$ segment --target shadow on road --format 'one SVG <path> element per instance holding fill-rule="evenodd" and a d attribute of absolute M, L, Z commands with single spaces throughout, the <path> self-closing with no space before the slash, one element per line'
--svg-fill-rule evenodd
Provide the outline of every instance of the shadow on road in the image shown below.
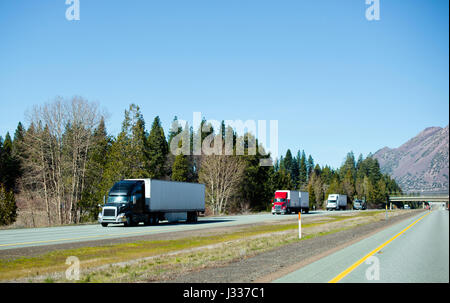
<path fill-rule="evenodd" d="M 207 219 L 205 220 L 201 220 L 195 223 L 190 223 L 181 221 L 179 222 L 171 222 L 163 221 L 155 225 L 145 225 L 142 223 L 138 225 L 132 226 L 127 227 L 127 228 L 140 227 L 156 227 L 160 226 L 185 225 L 193 226 L 207 224 L 216 223 L 220 223 L 233 222 L 237 220 L 229 219 Z M 122 228 L 126 227 L 122 224 L 109 224 L 108 227 Z"/>

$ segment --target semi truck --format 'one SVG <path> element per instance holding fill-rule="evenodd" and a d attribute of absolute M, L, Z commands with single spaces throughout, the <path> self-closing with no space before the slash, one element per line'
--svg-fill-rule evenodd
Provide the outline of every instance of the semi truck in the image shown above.
<path fill-rule="evenodd" d="M 146 225 L 154 225 L 164 220 L 171 222 L 184 221 L 191 223 L 196 223 L 200 212 L 205 212 L 205 185 L 203 184 L 149 179 L 126 179 L 115 183 L 109 192 L 108 197 L 104 196 L 102 208 L 98 216 L 98 221 L 104 228 L 111 224 L 117 224 L 122 223 L 126 226 L 133 226 L 142 222 Z"/>
<path fill-rule="evenodd" d="M 353 209 L 356 210 L 363 210 L 367 209 L 367 205 L 365 200 L 363 200 L 355 199 L 353 203 Z"/>
<path fill-rule="evenodd" d="M 330 210 L 335 210 L 346 209 L 347 205 L 347 197 L 346 195 L 338 194 L 329 194 L 327 201 L 327 205 L 326 207 L 327 211 Z"/>
<path fill-rule="evenodd" d="M 290 190 L 277 190 L 274 196 L 272 208 L 272 215 L 279 214 L 288 214 L 294 212 L 302 212 L 309 213 L 309 196 L 308 192 L 302 192 Z"/>

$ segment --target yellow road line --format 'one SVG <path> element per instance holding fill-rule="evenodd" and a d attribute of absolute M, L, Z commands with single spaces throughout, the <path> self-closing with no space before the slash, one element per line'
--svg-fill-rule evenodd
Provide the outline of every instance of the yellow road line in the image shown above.
<path fill-rule="evenodd" d="M 384 243 L 369 253 L 361 259 L 356 262 L 338 275 L 329 281 L 328 283 L 337 283 L 351 272 L 361 264 L 367 259 L 379 251 L 387 245 L 406 231 L 418 222 L 431 213 L 432 212 L 428 212 L 428 213 L 422 216 L 409 225 L 404 229 L 400 232 Z"/>

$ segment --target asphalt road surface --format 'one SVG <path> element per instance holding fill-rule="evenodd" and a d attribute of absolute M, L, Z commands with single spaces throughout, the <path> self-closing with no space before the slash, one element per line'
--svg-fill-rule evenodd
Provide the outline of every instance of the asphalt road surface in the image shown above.
<path fill-rule="evenodd" d="M 135 227 L 125 227 L 121 224 L 102 227 L 100 224 L 41 228 L 12 229 L 0 230 L 0 250 L 16 248 L 58 244 L 128 237 L 142 236 L 152 234 L 160 233 L 202 229 L 206 228 L 231 226 L 249 224 L 260 223 L 273 220 L 287 220 L 297 218 L 297 214 L 284 215 L 258 214 L 256 215 L 222 216 L 218 217 L 200 217 L 198 223 L 194 224 L 178 223 L 167 223 L 161 222 L 159 225 L 149 226 L 140 225 Z M 318 216 L 331 213 L 326 211 L 312 211 L 308 214 L 302 216 Z"/>
<path fill-rule="evenodd" d="M 387 283 L 449 283 L 449 211 L 441 209 L 423 212 L 418 215 L 385 229 L 378 233 L 317 261 L 274 281 L 274 282 L 297 283 L 324 283 L 328 282 L 347 283 L 374 283 L 378 282 Z"/>

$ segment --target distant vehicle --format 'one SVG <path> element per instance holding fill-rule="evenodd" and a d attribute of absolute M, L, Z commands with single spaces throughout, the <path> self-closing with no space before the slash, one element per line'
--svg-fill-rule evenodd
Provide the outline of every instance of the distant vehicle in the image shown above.
<path fill-rule="evenodd" d="M 309 192 L 302 192 L 290 190 L 277 190 L 274 196 L 272 208 L 272 215 L 279 214 L 288 214 L 294 212 L 302 212 L 309 213 Z"/>
<path fill-rule="evenodd" d="M 410 209 L 410 206 L 407 204 L 405 204 L 404 207 L 404 209 Z"/>
<path fill-rule="evenodd" d="M 136 225 L 142 222 L 146 225 L 153 225 L 158 223 L 163 220 L 167 220 L 171 222 L 184 221 L 193 223 L 197 222 L 198 214 L 205 211 L 205 184 L 178 182 L 149 179 L 126 179 L 115 183 L 109 192 L 108 197 L 104 197 L 104 204 L 101 211 L 98 216 L 98 221 L 104 228 L 111 224 L 123 223 L 126 227 Z"/>
<path fill-rule="evenodd" d="M 331 194 L 328 196 L 326 209 L 329 210 L 335 210 L 346 209 L 347 205 L 347 197 L 346 195 L 338 194 Z"/>
<path fill-rule="evenodd" d="M 356 199 L 355 201 L 354 199 L 353 205 L 353 209 L 356 210 L 365 210 L 367 209 L 367 205 L 365 201 L 363 200 Z"/>

